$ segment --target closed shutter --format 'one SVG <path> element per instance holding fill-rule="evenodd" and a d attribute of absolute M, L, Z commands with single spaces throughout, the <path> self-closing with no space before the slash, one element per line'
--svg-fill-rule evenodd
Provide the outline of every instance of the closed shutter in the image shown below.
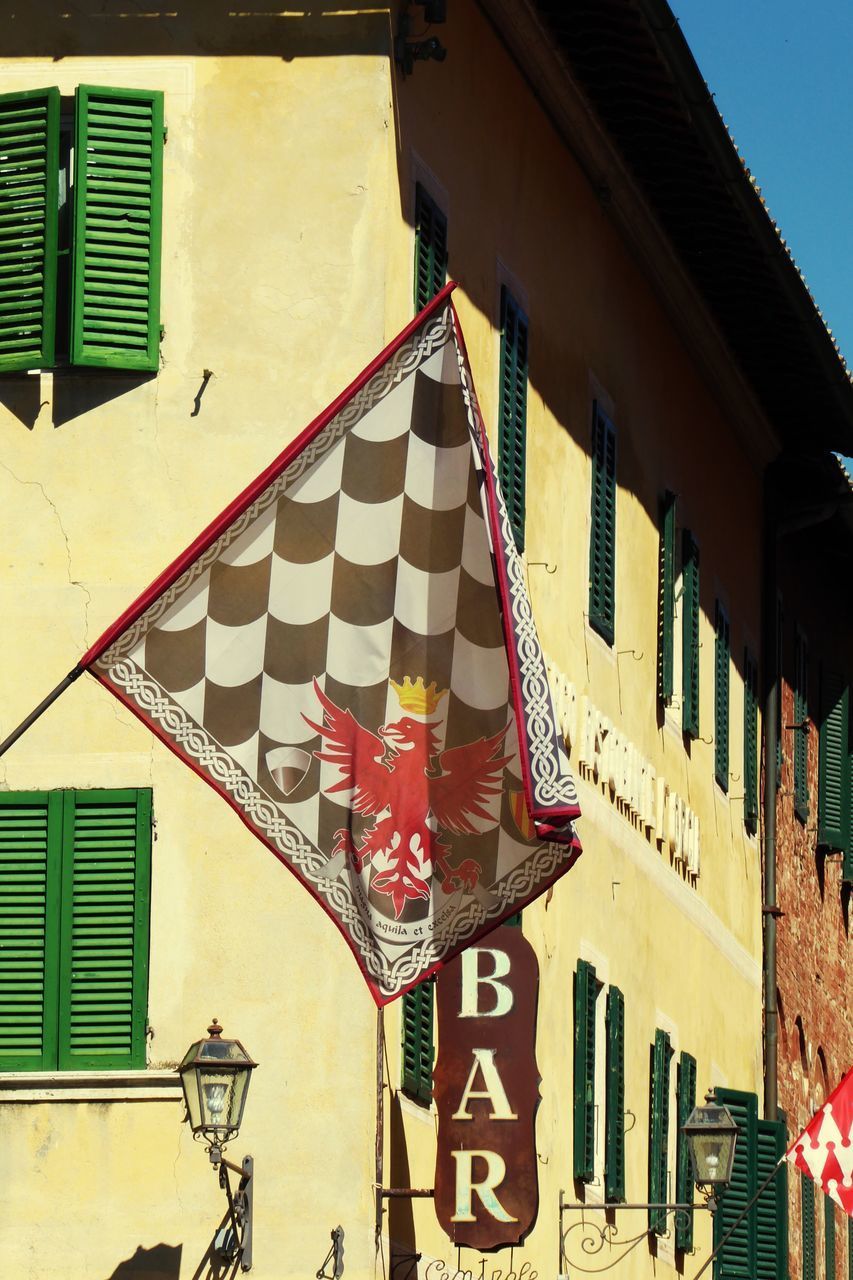
<path fill-rule="evenodd" d="M 787 1280 L 788 1255 L 787 1206 L 787 1165 L 784 1161 L 766 1188 L 761 1192 L 754 1207 L 755 1269 L 756 1280 Z M 786 1131 L 783 1123 L 756 1119 L 756 1190 L 770 1177 L 786 1150 Z"/>
<path fill-rule="evenodd" d="M 825 1193 L 823 1198 L 824 1216 L 825 1262 L 825 1280 L 835 1280 L 836 1266 L 835 1227 L 835 1205 L 832 1199 Z"/>
<path fill-rule="evenodd" d="M 676 1203 L 692 1205 L 694 1196 L 694 1183 L 691 1172 L 688 1143 L 681 1130 L 686 1123 L 696 1104 L 696 1089 L 697 1067 L 695 1057 L 682 1051 L 679 1061 L 677 1075 L 678 1132 L 676 1150 Z M 693 1249 L 693 1210 L 676 1215 L 676 1247 L 686 1252 Z"/>
<path fill-rule="evenodd" d="M 429 1104 L 432 1097 L 433 1037 L 433 1001 L 434 985 L 432 979 L 427 979 L 402 997 L 402 1090 L 417 1101 Z"/>
<path fill-rule="evenodd" d="M 625 1201 L 625 1042 L 624 997 L 620 989 L 612 985 L 608 990 L 606 1010 L 607 1042 L 606 1069 L 606 1130 L 605 1153 L 605 1193 L 607 1201 Z"/>
<path fill-rule="evenodd" d="M 445 215 L 419 182 L 416 186 L 415 230 L 415 269 L 414 296 L 416 313 L 422 310 L 443 287 L 446 280 L 447 258 L 447 223 Z"/>
<path fill-rule="evenodd" d="M 846 850 L 850 841 L 850 762 L 849 739 L 849 689 L 841 675 L 823 668 L 821 683 L 821 721 L 819 739 L 819 843 L 833 850 Z"/>
<path fill-rule="evenodd" d="M 573 1161 L 574 1177 L 583 1181 L 591 1181 L 594 1175 L 595 1111 L 595 1017 L 598 986 L 594 965 L 579 960 L 574 978 L 574 1058 L 573 1081 L 574 1100 Z"/>
<path fill-rule="evenodd" d="M 80 365 L 154 371 L 158 368 L 160 331 L 159 310 L 160 280 L 163 129 L 163 96 L 161 92 L 79 86 L 76 97 L 76 128 L 71 333 L 71 362 Z"/>
<path fill-rule="evenodd" d="M 59 134 L 60 95 L 57 87 L 0 95 L 0 372 L 50 366 L 54 363 L 58 214 Z"/>
<path fill-rule="evenodd" d="M 748 831 L 753 835 L 757 831 L 758 811 L 758 674 L 757 664 L 747 649 L 744 655 L 744 822 Z"/>
<path fill-rule="evenodd" d="M 800 1173 L 801 1195 L 802 1257 L 802 1280 L 815 1280 L 816 1274 L 816 1240 L 815 1217 L 815 1201 L 814 1184 L 809 1177 Z"/>
<path fill-rule="evenodd" d="M 611 645 L 614 639 L 615 605 L 616 473 L 616 430 L 596 401 L 593 406 L 590 561 L 589 614 L 590 625 Z"/>
<path fill-rule="evenodd" d="M 717 1089 L 717 1100 L 727 1106 L 739 1130 L 736 1142 L 731 1180 L 720 1194 L 718 1210 L 714 1218 L 714 1244 L 717 1248 L 725 1235 L 734 1227 L 731 1235 L 718 1252 L 714 1267 L 715 1280 L 755 1280 L 755 1248 L 754 1209 L 734 1225 L 746 1209 L 757 1188 L 757 1155 L 755 1137 L 757 1121 L 757 1100 L 754 1094 Z"/>
<path fill-rule="evenodd" d="M 715 756 L 715 777 L 717 782 L 724 791 L 728 792 L 729 766 L 729 697 L 730 641 L 729 620 L 721 604 L 717 600 L 715 618 L 715 732 L 714 736 Z"/>
<path fill-rule="evenodd" d="M 49 1070 L 56 1064 L 59 913 L 62 823 L 62 792 L 0 792 L 0 1070 Z"/>
<path fill-rule="evenodd" d="M 144 1068 L 148 961 L 151 808 L 149 791 L 108 791 L 65 792 L 59 1024 L 59 1067 L 64 1068 Z"/>
<path fill-rule="evenodd" d="M 795 726 L 793 730 L 794 744 L 794 789 L 795 813 L 803 822 L 807 822 L 809 811 L 808 771 L 808 734 L 807 729 L 808 713 L 808 651 L 806 639 L 798 628 L 795 635 L 795 670 L 794 715 Z"/>
<path fill-rule="evenodd" d="M 650 1088 L 649 1167 L 649 1204 L 665 1204 L 668 1200 L 668 1159 L 670 1064 L 672 1052 L 669 1034 L 657 1028 L 652 1053 Z M 649 1229 L 656 1234 L 663 1235 L 666 1229 L 667 1212 L 651 1210 L 649 1214 Z"/>
<path fill-rule="evenodd" d="M 659 553 L 658 628 L 658 696 L 665 704 L 672 700 L 674 684 L 674 646 L 676 500 L 674 493 L 668 492 L 662 498 Z"/>
<path fill-rule="evenodd" d="M 515 542 L 519 552 L 524 548 L 526 457 L 526 407 L 528 372 L 528 321 L 515 301 L 504 286 L 502 290 L 501 311 L 501 372 L 498 465 L 500 484 Z"/>
<path fill-rule="evenodd" d="M 699 733 L 699 549 L 690 531 L 686 529 L 683 534 L 682 561 L 682 597 L 683 603 L 682 626 L 682 687 L 683 691 L 682 728 L 685 735 L 695 739 Z"/>

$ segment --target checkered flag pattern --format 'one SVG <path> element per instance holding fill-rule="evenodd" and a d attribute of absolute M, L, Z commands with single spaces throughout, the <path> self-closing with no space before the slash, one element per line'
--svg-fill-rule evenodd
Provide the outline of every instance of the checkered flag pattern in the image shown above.
<path fill-rule="evenodd" d="M 392 999 L 539 893 L 570 865 L 579 851 L 571 820 L 579 812 L 556 730 L 535 630 L 532 668 L 518 663 L 529 642 L 511 585 L 514 549 L 507 546 L 479 413 L 453 310 L 447 301 L 427 310 L 345 398 L 265 474 L 264 483 L 177 564 L 177 574 L 127 615 L 127 626 L 107 633 L 106 647 L 93 646 L 90 669 L 222 794 L 257 834 L 323 903 L 351 946 L 378 1003 Z M 551 805 L 536 802 L 536 789 L 548 791 Z M 551 709 L 544 742 L 539 722 Z"/>

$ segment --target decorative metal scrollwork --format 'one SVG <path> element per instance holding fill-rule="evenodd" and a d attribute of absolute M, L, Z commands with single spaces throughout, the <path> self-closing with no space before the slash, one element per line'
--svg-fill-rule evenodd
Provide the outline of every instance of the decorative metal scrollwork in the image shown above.
<path fill-rule="evenodd" d="M 565 1277 L 573 1271 L 594 1275 L 603 1273 L 613 1268 L 645 1240 L 653 1236 L 668 1238 L 674 1230 L 688 1226 L 691 1212 L 710 1207 L 702 1204 L 622 1204 L 608 1203 L 596 1204 L 567 1202 L 560 1191 L 560 1274 Z M 655 1213 L 664 1230 L 648 1225 L 641 1232 L 623 1237 L 615 1220 L 616 1213 L 623 1210 Z M 581 1212 L 581 1218 L 564 1228 L 564 1214 L 571 1210 Z M 602 1254 L 607 1246 L 609 1260 L 601 1265 L 587 1265 Z M 611 1215 L 602 1224 L 586 1215 L 593 1212 Z M 578 1252 L 576 1256 L 570 1256 L 570 1251 L 574 1254 L 575 1247 Z M 609 1256 L 615 1249 L 616 1257 Z"/>

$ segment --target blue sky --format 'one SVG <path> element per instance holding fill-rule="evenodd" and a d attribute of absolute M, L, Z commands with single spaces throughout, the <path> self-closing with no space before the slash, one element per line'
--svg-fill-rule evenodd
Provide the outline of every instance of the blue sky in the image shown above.
<path fill-rule="evenodd" d="M 766 203 L 846 359 L 853 366 L 853 28 L 853 3 L 849 0 L 669 0 L 729 130 L 762 191 Z"/>

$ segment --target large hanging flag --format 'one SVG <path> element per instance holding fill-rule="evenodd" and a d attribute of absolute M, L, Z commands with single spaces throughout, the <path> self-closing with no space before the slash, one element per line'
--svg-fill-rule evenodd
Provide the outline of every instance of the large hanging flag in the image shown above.
<path fill-rule="evenodd" d="M 853 1219 L 853 1069 L 850 1069 L 787 1152 L 787 1159 L 804 1174 L 809 1177 Z"/>
<path fill-rule="evenodd" d="M 520 562 L 488 453 L 485 432 L 448 286 L 320 417 L 173 563 L 80 661 L 231 804 L 246 824 L 306 886 L 344 933 L 379 1005 L 393 999 L 547 888 L 580 853 L 572 822 L 579 811 L 555 716 Z"/>

